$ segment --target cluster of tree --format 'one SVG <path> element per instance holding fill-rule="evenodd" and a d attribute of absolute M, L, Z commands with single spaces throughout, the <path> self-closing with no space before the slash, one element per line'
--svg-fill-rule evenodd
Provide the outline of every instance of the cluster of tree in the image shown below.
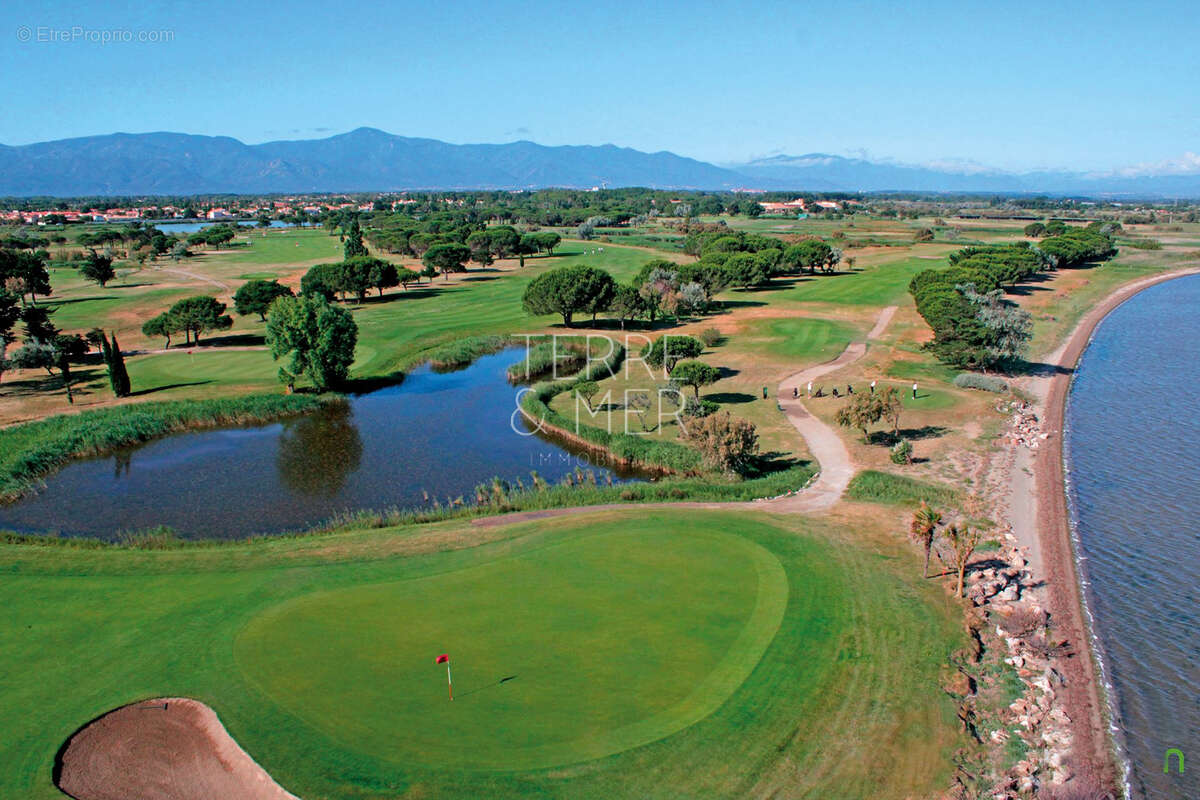
<path fill-rule="evenodd" d="M 405 268 L 398 268 L 390 262 L 370 256 L 353 256 L 341 262 L 315 265 L 308 270 L 301 280 L 301 295 L 319 295 L 330 301 L 355 296 L 361 304 L 365 300 L 370 290 L 375 289 L 381 297 L 384 290 L 416 281 L 422 275 L 430 278 L 437 273 L 429 271 L 417 273 Z"/>
<path fill-rule="evenodd" d="M 1094 223 L 1085 228 L 1070 228 L 1059 234 L 1041 240 L 1037 246 L 1050 268 L 1066 268 L 1077 267 L 1090 262 L 1105 260 L 1115 255 L 1117 251 L 1112 236 L 1104 231 L 1101 223 Z"/>
<path fill-rule="evenodd" d="M 578 265 L 549 270 L 530 282 L 523 297 L 523 306 L 529 314 L 559 314 L 567 327 L 571 326 L 575 314 L 588 313 L 594 321 L 598 314 L 607 313 L 619 321 L 622 328 L 630 321 L 643 318 L 652 323 L 662 315 L 675 317 L 708 312 L 715 293 L 729 284 L 726 271 L 717 265 L 702 263 L 679 265 L 660 258 L 645 263 L 628 285 L 619 285 L 608 272 L 596 268 Z"/>
<path fill-rule="evenodd" d="M 216 224 L 193 233 L 187 237 L 186 243 L 190 246 L 210 246 L 219 250 L 221 246 L 233 241 L 237 233 L 237 226 L 226 224 Z"/>
<path fill-rule="evenodd" d="M 1028 345 L 1032 326 L 1029 314 L 1004 298 L 1004 289 L 1044 268 L 1046 263 L 1037 250 L 1023 242 L 1016 244 L 966 248 L 951 255 L 949 268 L 919 272 L 910 282 L 909 288 L 919 312 L 934 332 L 934 340 L 926 346 L 943 362 L 960 368 L 985 369 L 999 367 L 1020 357 Z"/>
<path fill-rule="evenodd" d="M 120 253 L 141 263 L 170 253 L 177 260 L 187 253 L 187 245 L 175 236 L 167 234 L 152 225 L 148 225 L 138 222 L 134 222 L 118 227 L 107 227 L 97 230 L 80 232 L 75 239 L 76 243 L 92 252 L 100 250 L 109 258 L 114 253 Z M 195 235 L 201 237 L 197 243 L 203 243 L 202 233 Z"/>
<path fill-rule="evenodd" d="M 622 328 L 629 322 L 642 318 L 652 323 L 662 316 L 675 317 L 708 313 L 718 292 L 729 287 L 748 288 L 762 286 L 776 276 L 792 275 L 804 270 L 831 269 L 840 261 L 841 253 L 820 240 L 810 239 L 780 250 L 780 241 L 754 235 L 730 234 L 712 236 L 696 262 L 680 265 L 664 259 L 654 259 L 643 265 L 628 285 L 619 285 L 606 272 L 588 267 L 565 267 L 539 275 L 527 288 L 523 302 L 527 312 L 534 314 L 558 313 L 569 327 L 575 314 L 590 313 L 594 320 L 597 314 L 606 312 L 619 321 Z"/>
<path fill-rule="evenodd" d="M 7 248 L 17 250 L 35 250 L 48 248 L 52 240 L 48 238 L 34 235 L 21 231 L 19 235 L 10 235 L 0 238 L 0 248 Z M 66 237 L 56 236 L 54 241 L 60 239 L 65 243 Z"/>
<path fill-rule="evenodd" d="M 0 248 L 0 289 L 18 298 L 24 303 L 27 297 L 30 304 L 36 305 L 37 295 L 48 296 L 51 292 L 50 276 L 47 269 L 45 256 L 42 251 L 13 250 L 8 248 Z"/>
<path fill-rule="evenodd" d="M 685 239 L 684 250 L 699 256 L 699 264 L 718 268 L 726 274 L 726 285 L 749 288 L 762 285 L 774 277 L 789 276 L 804 273 L 833 272 L 843 255 L 840 250 L 817 238 L 806 238 L 789 246 L 775 238 L 741 232 L 703 230 L 689 233 Z"/>
<path fill-rule="evenodd" d="M 485 267 L 500 259 L 517 257 L 523 267 L 525 257 L 541 253 L 551 254 L 561 241 L 561 235 L 546 231 L 522 233 L 510 225 L 503 224 L 488 226 L 480 221 L 467 221 L 467 215 L 443 212 L 418 219 L 403 212 L 372 216 L 364 235 L 376 247 L 387 252 L 425 259 L 430 251 L 443 246 L 467 247 L 467 256 L 459 260 L 460 264 L 469 259 Z"/>
<path fill-rule="evenodd" d="M 18 297 L 8 292 L 0 292 L 0 374 L 9 366 L 24 369 L 45 369 L 50 376 L 59 371 L 69 404 L 74 402 L 71 384 L 71 365 L 81 359 L 90 350 L 87 340 L 77 334 L 65 334 L 51 322 L 49 313 L 46 308 L 28 304 L 18 308 Z M 24 334 L 21 346 L 8 356 L 6 351 L 12 337 L 12 330 L 19 319 L 23 324 Z"/>
<path fill-rule="evenodd" d="M 173 304 L 169 310 L 146 321 L 142 327 L 143 334 L 149 337 L 162 336 L 166 341 L 165 347 L 169 348 L 171 344 L 171 337 L 181 332 L 185 333 L 185 344 L 199 344 L 201 334 L 209 331 L 229 329 L 233 323 L 232 317 L 226 314 L 227 306 L 212 296 L 200 295 L 182 299 Z"/>
<path fill-rule="evenodd" d="M 939 559 L 950 566 L 957 578 L 956 595 L 961 597 L 964 593 L 965 573 L 971 558 L 982 539 L 982 530 L 965 524 L 952 524 L 942 527 L 943 515 L 923 501 L 910 522 L 910 536 L 922 546 L 924 551 L 924 577 L 928 577 L 930 557 L 936 543 L 940 540 L 948 546 L 950 552 L 948 557 L 942 555 L 939 549 Z"/>

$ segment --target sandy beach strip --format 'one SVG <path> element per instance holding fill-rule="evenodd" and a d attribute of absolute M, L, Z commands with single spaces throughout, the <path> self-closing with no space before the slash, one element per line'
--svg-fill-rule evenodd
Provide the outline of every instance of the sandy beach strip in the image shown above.
<path fill-rule="evenodd" d="M 1066 638 L 1076 656 L 1059 660 L 1058 668 L 1066 679 L 1064 708 L 1071 721 L 1073 738 L 1072 759 L 1076 773 L 1118 793 L 1123 783 L 1109 732 L 1109 711 L 1106 707 L 1080 582 L 1079 565 L 1074 548 L 1066 490 L 1063 442 L 1065 407 L 1076 366 L 1099 323 L 1114 309 L 1145 288 L 1171 279 L 1199 273 L 1200 269 L 1192 268 L 1142 278 L 1120 287 L 1087 313 L 1062 345 L 1045 359 L 1046 369 L 1027 386 L 1036 399 L 1043 432 L 1050 434 L 1045 446 L 1035 453 L 1019 451 L 1009 475 L 1009 509 L 1023 511 L 1012 515 L 1013 534 L 1029 550 L 1036 576 L 1046 580 L 1044 599 L 1057 638 Z"/>

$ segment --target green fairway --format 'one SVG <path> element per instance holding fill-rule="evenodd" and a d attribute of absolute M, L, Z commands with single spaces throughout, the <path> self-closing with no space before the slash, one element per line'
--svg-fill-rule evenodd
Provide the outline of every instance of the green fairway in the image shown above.
<path fill-rule="evenodd" d="M 780 794 L 816 798 L 899 798 L 931 795 L 949 780 L 952 750 L 960 744 L 951 700 L 938 688 L 938 674 L 960 641 L 954 606 L 932 585 L 921 582 L 913 555 L 877 541 L 864 547 L 832 528 L 802 519 L 679 509 L 606 512 L 485 529 L 454 523 L 187 550 L 77 550 L 55 547 L 0 545 L 0 661 L 0 720 L 6 735 L 0 754 L 0 796 L 42 800 L 60 796 L 51 781 L 54 754 L 74 729 L 111 708 L 153 696 L 186 695 L 211 704 L 238 742 L 289 790 L 304 798 L 457 797 L 741 797 Z M 441 651 L 452 654 L 457 699 L 445 699 L 445 671 L 433 661 Z"/>
<path fill-rule="evenodd" d="M 480 566 L 419 580 L 358 587 L 305 596 L 267 611 L 252 620 L 237 641 L 235 653 L 240 668 L 276 702 L 347 747 L 400 763 L 509 769 L 543 767 L 595 758 L 658 739 L 705 717 L 745 680 L 774 636 L 786 605 L 787 583 L 778 559 L 746 539 L 729 535 L 637 531 L 581 537 Z M 449 703 L 443 676 L 431 661 L 443 649 L 451 652 L 459 696 Z"/>
<path fill-rule="evenodd" d="M 908 257 L 891 260 L 875 265 L 866 266 L 855 271 L 829 276 L 812 277 L 799 281 L 795 287 L 779 294 L 785 299 L 853 306 L 886 306 L 906 301 L 909 282 L 916 273 L 928 269 L 944 266 L 944 260 Z"/>
<path fill-rule="evenodd" d="M 789 317 L 757 321 L 747 326 L 745 341 L 738 343 L 761 349 L 769 354 L 791 362 L 802 364 L 820 363 L 836 357 L 855 338 L 857 331 L 849 324 L 816 318 Z"/>

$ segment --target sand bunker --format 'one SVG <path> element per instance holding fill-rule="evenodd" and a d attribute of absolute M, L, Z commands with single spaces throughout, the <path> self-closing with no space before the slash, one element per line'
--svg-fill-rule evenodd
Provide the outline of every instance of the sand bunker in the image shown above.
<path fill-rule="evenodd" d="M 231 738 L 213 710 L 199 701 L 183 698 L 161 698 L 128 705 L 104 715 L 75 733 L 62 751 L 56 783 L 61 790 L 77 800 L 210 800 L 214 798 L 245 800 L 298 800 L 282 788 Z"/>

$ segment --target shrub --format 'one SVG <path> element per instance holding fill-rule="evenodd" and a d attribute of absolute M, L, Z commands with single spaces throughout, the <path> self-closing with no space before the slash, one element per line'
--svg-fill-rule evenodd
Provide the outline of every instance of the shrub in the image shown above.
<path fill-rule="evenodd" d="M 907 440 L 902 439 L 890 449 L 890 458 L 893 463 L 899 465 L 906 465 L 912 463 L 912 455 L 913 449 L 911 443 Z"/>
<path fill-rule="evenodd" d="M 964 372 L 957 375 L 953 380 L 953 384 L 957 387 L 962 388 L 975 389 L 992 392 L 1005 392 L 1008 388 L 1007 382 L 998 377 L 969 372 Z"/>
<path fill-rule="evenodd" d="M 1136 249 L 1145 250 L 1162 250 L 1162 245 L 1159 240 L 1146 238 L 1140 239 L 1131 239 L 1126 242 L 1127 245 Z"/>
<path fill-rule="evenodd" d="M 727 411 L 696 420 L 684 429 L 686 439 L 695 445 L 709 464 L 716 468 L 732 472 L 743 473 L 751 467 L 758 454 L 758 439 L 755 425 L 745 420 L 735 419 Z"/>
<path fill-rule="evenodd" d="M 711 347 L 715 346 L 723 340 L 722 334 L 715 328 L 707 328 L 699 333 L 698 338 L 703 342 L 706 347 Z"/>
<path fill-rule="evenodd" d="M 686 417 L 697 418 L 706 417 L 719 410 L 719 406 L 715 402 L 694 397 L 686 397 L 681 413 Z"/>

